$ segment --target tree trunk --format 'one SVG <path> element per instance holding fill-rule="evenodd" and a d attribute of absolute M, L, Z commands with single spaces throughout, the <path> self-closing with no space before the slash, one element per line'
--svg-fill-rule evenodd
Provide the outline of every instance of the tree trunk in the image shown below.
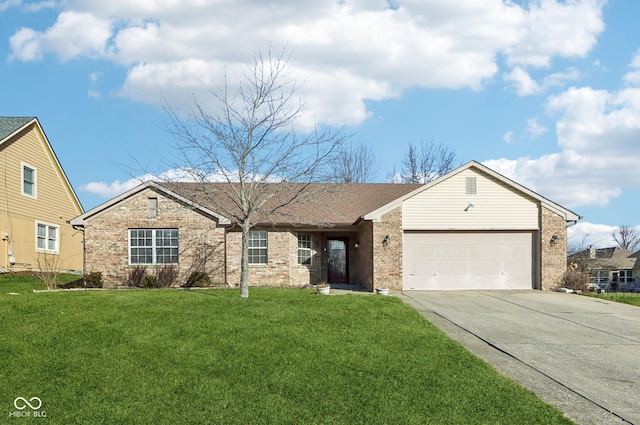
<path fill-rule="evenodd" d="M 241 243 L 241 264 L 240 287 L 240 297 L 245 298 L 249 298 L 249 272 L 248 249 L 248 236 L 250 228 L 249 226 L 244 224 L 240 226 L 242 230 Z"/>

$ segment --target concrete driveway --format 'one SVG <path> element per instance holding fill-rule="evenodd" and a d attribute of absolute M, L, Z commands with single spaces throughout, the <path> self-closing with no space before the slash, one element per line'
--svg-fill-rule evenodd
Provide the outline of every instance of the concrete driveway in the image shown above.
<path fill-rule="evenodd" d="M 533 391 L 542 399 L 560 409 L 568 417 L 580 424 L 613 424 L 630 423 L 640 425 L 640 308 L 577 295 L 535 291 L 406 291 L 398 296 L 405 302 L 413 307 L 430 321 L 477 355 Z"/>

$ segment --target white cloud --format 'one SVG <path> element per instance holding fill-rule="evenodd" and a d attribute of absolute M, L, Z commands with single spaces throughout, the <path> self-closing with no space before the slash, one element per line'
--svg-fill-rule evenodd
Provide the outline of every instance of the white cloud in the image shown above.
<path fill-rule="evenodd" d="M 19 6 L 21 4 L 21 0 L 7 0 L 3 1 L 0 1 L 0 13 L 5 11 L 11 7 Z"/>
<path fill-rule="evenodd" d="M 640 51 L 639 49 L 629 66 L 632 70 L 624 76 L 624 81 L 628 84 L 634 86 L 640 86 Z"/>
<path fill-rule="evenodd" d="M 596 36 L 603 31 L 605 27 L 602 18 L 602 7 L 606 4 L 606 0 L 574 0 L 570 1 L 538 0 L 530 2 L 525 21 L 520 29 L 521 33 L 517 43 L 512 44 L 506 48 L 508 62 L 514 65 L 541 67 L 549 67 L 553 56 L 570 57 L 583 57 L 592 49 L 596 42 Z"/>
<path fill-rule="evenodd" d="M 503 75 L 504 81 L 511 84 L 515 91 L 520 96 L 524 96 L 540 94 L 545 92 L 552 87 L 564 87 L 568 81 L 575 81 L 579 79 L 580 75 L 576 68 L 571 68 L 564 72 L 553 73 L 543 78 L 541 83 L 536 82 L 529 73 L 519 66 L 517 66 Z"/>
<path fill-rule="evenodd" d="M 524 96 L 536 94 L 540 93 L 540 87 L 534 79 L 525 70 L 518 66 L 517 66 L 510 71 L 504 74 L 503 78 L 506 82 L 511 83 L 515 88 L 516 93 L 520 96 Z"/>
<path fill-rule="evenodd" d="M 588 205 L 607 206 L 613 198 L 620 196 L 624 188 L 640 188 L 640 167 L 637 155 L 640 132 L 640 87 L 626 87 L 616 91 L 598 90 L 588 87 L 577 88 L 573 87 L 559 94 L 547 98 L 546 109 L 550 115 L 557 116 L 556 131 L 559 151 L 536 158 L 498 159 L 486 161 L 486 165 L 549 198 L 569 207 Z M 530 130 L 539 128 L 537 121 L 529 121 Z"/>
<path fill-rule="evenodd" d="M 91 182 L 80 186 L 79 190 L 85 192 L 94 194 L 107 199 L 115 197 L 147 181 L 172 182 L 200 182 L 204 181 L 213 182 L 239 181 L 238 172 L 233 170 L 217 171 L 210 174 L 203 174 L 201 171 L 194 168 L 173 168 L 157 174 L 148 173 L 133 177 L 125 181 L 116 180 L 112 182 Z M 277 177 L 264 180 L 272 182 L 278 181 Z"/>
<path fill-rule="evenodd" d="M 110 183 L 100 182 L 92 182 L 79 186 L 80 191 L 98 195 L 106 199 L 115 197 L 139 185 L 143 181 L 138 178 L 133 178 L 123 182 L 119 180 Z"/>
<path fill-rule="evenodd" d="M 49 0 L 45 1 L 29 3 L 25 3 L 23 6 L 24 9 L 30 12 L 38 12 L 42 10 L 55 8 L 59 5 L 57 1 Z"/>
<path fill-rule="evenodd" d="M 530 136 L 531 139 L 535 139 L 547 132 L 547 128 L 539 124 L 537 118 L 532 118 L 528 120 L 527 121 L 527 132 Z"/>
<path fill-rule="evenodd" d="M 508 144 L 512 143 L 513 139 L 514 133 L 513 131 L 508 131 L 502 136 L 501 140 Z"/>
<path fill-rule="evenodd" d="M 611 233 L 617 229 L 617 227 L 603 224 L 596 224 L 583 221 L 579 221 L 576 225 L 572 226 L 567 229 L 567 241 L 569 246 L 579 247 L 585 249 L 591 246 L 595 248 L 604 248 L 617 246 L 614 239 L 612 238 Z"/>
<path fill-rule="evenodd" d="M 28 28 L 21 28 L 9 39 L 12 50 L 11 58 L 26 61 L 31 61 L 41 59 L 46 51 L 51 51 L 57 54 L 62 61 L 67 61 L 82 56 L 96 56 L 104 53 L 107 42 L 111 34 L 111 21 L 97 18 L 91 14 L 81 13 L 71 11 L 61 13 L 54 25 L 44 32 L 35 31 Z"/>
<path fill-rule="evenodd" d="M 16 31 L 11 39 L 11 58 L 26 61 L 40 60 L 50 52 L 64 61 L 82 57 L 99 57 L 126 66 L 128 73 L 119 93 L 136 100 L 156 103 L 161 90 L 169 98 L 188 88 L 188 95 L 205 93 L 212 84 L 221 84 L 223 69 L 228 72 L 251 56 L 256 51 L 272 45 L 276 51 L 287 45 L 292 53 L 291 67 L 299 71 L 306 84 L 301 92 L 309 109 L 308 123 L 314 118 L 320 122 L 336 124 L 358 124 L 370 116 L 365 102 L 396 97 L 409 87 L 479 90 L 499 73 L 497 58 L 503 54 L 515 70 L 506 73 L 522 95 L 538 93 L 545 85 L 526 78 L 526 67 L 544 67 L 555 57 L 583 56 L 593 47 L 596 37 L 604 28 L 601 13 L 603 2 L 598 0 L 536 0 L 521 6 L 510 1 L 478 0 L 471 2 L 447 2 L 398 0 L 391 9 L 387 1 L 346 1 L 322 0 L 311 2 L 283 0 L 274 8 L 270 2 L 243 0 L 224 4 L 194 0 L 114 0 L 107 2 L 68 0 L 59 4 L 65 8 L 51 27 L 43 31 L 25 28 Z M 45 7 L 51 1 L 37 3 Z"/>

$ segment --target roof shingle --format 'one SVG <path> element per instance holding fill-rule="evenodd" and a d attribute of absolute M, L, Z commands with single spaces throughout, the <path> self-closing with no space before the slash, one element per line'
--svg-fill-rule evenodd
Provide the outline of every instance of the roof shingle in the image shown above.
<path fill-rule="evenodd" d="M 282 183 L 261 183 L 258 190 L 276 193 L 267 203 L 264 210 L 271 210 L 280 204 L 284 203 L 300 190 L 304 188 L 307 192 L 302 201 L 281 207 L 276 214 L 258 218 L 259 223 L 302 225 L 306 224 L 339 226 L 344 225 L 352 225 L 365 215 L 423 186 L 419 184 L 346 184 L 314 183 L 309 185 L 286 183 L 284 191 Z M 157 184 L 202 206 L 226 216 L 231 212 L 239 215 L 239 210 L 225 194 L 238 187 L 239 183 L 191 183 L 179 182 L 173 183 L 157 183 Z M 229 217 L 233 222 L 235 217 Z"/>
<path fill-rule="evenodd" d="M 35 118 L 36 117 L 0 117 L 0 141 L 1 141 L 14 132 Z"/>

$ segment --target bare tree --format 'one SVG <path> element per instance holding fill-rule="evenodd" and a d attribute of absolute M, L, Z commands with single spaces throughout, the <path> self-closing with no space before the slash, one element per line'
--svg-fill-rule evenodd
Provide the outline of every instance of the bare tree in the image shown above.
<path fill-rule="evenodd" d="M 570 237 L 567 242 L 567 256 L 572 256 L 584 252 L 596 244 L 591 241 L 591 235 L 585 234 L 578 241 L 577 237 Z"/>
<path fill-rule="evenodd" d="M 436 144 L 432 141 L 426 142 L 422 141 L 419 147 L 410 143 L 402 163 L 400 179 L 402 183 L 427 183 L 447 173 L 453 169 L 456 156 L 454 152 L 441 143 Z"/>
<path fill-rule="evenodd" d="M 640 246 L 640 230 L 636 227 L 625 225 L 621 225 L 615 230 L 611 232 L 611 236 L 620 248 L 626 249 L 634 251 Z"/>
<path fill-rule="evenodd" d="M 192 111 L 186 118 L 166 106 L 170 121 L 167 129 L 173 134 L 180 168 L 193 180 L 204 183 L 211 181 L 211 175 L 231 185 L 200 185 L 203 191 L 194 195 L 216 206 L 220 213 L 237 223 L 242 233 L 241 252 L 240 297 L 248 297 L 249 278 L 248 239 L 250 229 L 257 223 L 287 206 L 313 198 L 313 183 L 325 179 L 331 175 L 336 153 L 345 140 L 340 131 L 315 127 L 312 131 L 300 132 L 295 125 L 304 112 L 304 108 L 297 96 L 297 79 L 288 69 L 288 58 L 282 53 L 275 56 L 270 51 L 267 57 L 257 53 L 253 62 L 247 65 L 236 89 L 232 89 L 227 77 L 222 86 L 210 91 L 215 109 L 208 110 L 196 99 Z M 274 182 L 278 185 L 265 185 Z"/>
<path fill-rule="evenodd" d="M 343 183 L 366 183 L 374 180 L 380 169 L 380 162 L 370 146 L 361 143 L 354 146 L 353 144 L 343 145 L 337 152 L 334 164 L 334 180 Z"/>

